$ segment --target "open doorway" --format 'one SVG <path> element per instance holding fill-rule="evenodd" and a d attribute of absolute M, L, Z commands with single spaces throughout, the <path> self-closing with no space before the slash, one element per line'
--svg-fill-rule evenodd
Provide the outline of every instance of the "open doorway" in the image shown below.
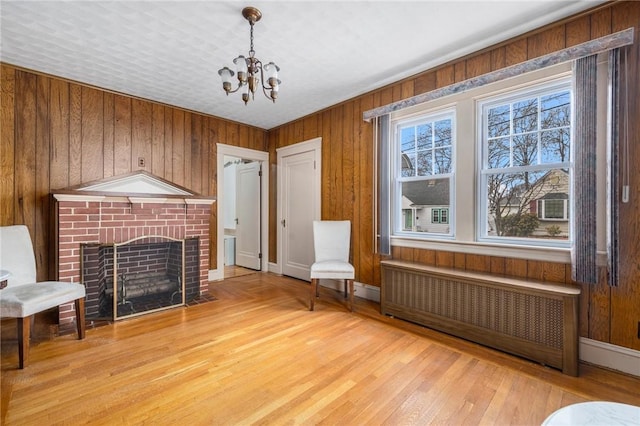
<path fill-rule="evenodd" d="M 217 149 L 218 158 L 217 201 L 217 269 L 210 272 L 210 280 L 216 280 L 268 270 L 268 193 L 268 174 L 262 172 L 268 163 L 268 153 L 249 149 L 218 144 Z"/>
<path fill-rule="evenodd" d="M 224 186 L 225 201 L 223 206 L 224 240 L 224 278 L 246 275 L 261 269 L 260 208 L 261 194 L 260 190 L 261 172 L 261 162 L 254 160 L 224 155 Z"/>

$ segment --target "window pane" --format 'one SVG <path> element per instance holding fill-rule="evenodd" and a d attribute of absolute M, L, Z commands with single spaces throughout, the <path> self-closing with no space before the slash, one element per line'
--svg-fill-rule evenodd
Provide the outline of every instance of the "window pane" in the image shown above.
<path fill-rule="evenodd" d="M 439 217 L 440 215 L 434 211 L 444 208 L 449 208 L 450 200 L 450 181 L 448 177 L 441 179 L 432 179 L 419 181 L 403 182 L 401 188 L 402 193 L 401 197 L 403 209 L 415 209 L 415 232 L 422 232 L 448 234 L 449 228 L 448 224 L 432 223 L 432 219 Z"/>
<path fill-rule="evenodd" d="M 564 200 L 547 199 L 544 204 L 545 208 L 544 217 L 547 219 L 564 219 Z"/>
<path fill-rule="evenodd" d="M 514 103 L 513 106 L 513 114 L 514 118 L 513 121 L 514 133 L 522 133 L 537 130 L 537 121 L 538 115 L 537 98 L 536 98 Z"/>
<path fill-rule="evenodd" d="M 542 163 L 565 162 L 569 161 L 570 157 L 570 132 L 568 128 L 564 129 L 560 129 L 545 131 L 541 132 L 542 149 L 541 158 Z"/>
<path fill-rule="evenodd" d="M 441 120 L 434 123 L 435 137 L 434 142 L 435 147 L 447 146 L 451 145 L 451 140 L 452 132 L 451 134 L 452 126 L 452 122 L 450 118 L 445 120 Z"/>
<path fill-rule="evenodd" d="M 509 173 L 498 173 L 486 175 L 487 183 L 485 196 L 487 197 L 487 235 L 499 237 L 517 237 L 563 239 L 567 239 L 569 224 L 568 220 L 553 221 L 553 225 L 559 228 L 560 232 L 549 230 L 550 224 L 541 220 L 540 209 L 544 206 L 546 215 L 549 201 L 553 202 L 558 201 L 564 204 L 564 200 L 569 198 L 569 175 L 567 171 L 560 169 L 555 169 L 548 171 Z M 551 214 L 560 214 L 551 210 Z M 563 219 L 564 215 L 557 218 Z M 544 199 L 544 203 L 539 202 Z"/>
<path fill-rule="evenodd" d="M 432 151 L 424 151 L 418 153 L 417 158 L 417 176 L 426 176 L 431 175 L 433 171 L 432 168 Z"/>
<path fill-rule="evenodd" d="M 541 97 L 541 129 L 547 129 L 561 127 L 570 125 L 570 92 L 565 91 Z"/>
<path fill-rule="evenodd" d="M 413 127 L 409 127 L 401 129 L 401 152 L 413 152 L 415 149 L 415 127 L 411 126 Z"/>
<path fill-rule="evenodd" d="M 510 110 L 509 105 L 504 105 L 489 109 L 488 116 L 488 137 L 491 138 L 502 136 L 506 136 L 510 134 Z"/>
<path fill-rule="evenodd" d="M 489 140 L 488 155 L 488 164 L 489 168 L 505 168 L 510 166 L 510 153 L 509 138 L 501 138 L 497 139 Z"/>
<path fill-rule="evenodd" d="M 513 166 L 524 166 L 537 164 L 537 153 L 538 149 L 537 144 L 537 133 L 530 133 L 513 137 Z"/>
<path fill-rule="evenodd" d="M 448 209 L 442 209 L 440 212 L 440 217 L 441 223 L 447 224 L 449 222 L 448 219 Z"/>
<path fill-rule="evenodd" d="M 418 131 L 417 142 L 417 150 L 430 149 L 432 146 L 432 136 L 431 123 L 427 124 L 417 126 Z"/>
<path fill-rule="evenodd" d="M 416 172 L 416 163 L 415 154 L 412 153 L 410 154 L 403 153 L 401 156 L 401 177 L 410 177 L 415 176 Z"/>
<path fill-rule="evenodd" d="M 451 147 L 446 148 L 440 148 L 434 150 L 435 161 L 433 174 L 443 174 L 451 172 Z"/>

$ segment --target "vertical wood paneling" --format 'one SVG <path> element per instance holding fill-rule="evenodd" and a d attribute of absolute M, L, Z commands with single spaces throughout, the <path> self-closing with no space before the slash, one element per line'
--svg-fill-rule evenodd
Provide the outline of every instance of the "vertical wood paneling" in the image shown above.
<path fill-rule="evenodd" d="M 565 28 L 561 24 L 560 26 L 554 27 L 540 33 L 535 34 L 527 39 L 528 59 L 531 59 L 563 49 L 565 46 Z"/>
<path fill-rule="evenodd" d="M 82 182 L 87 182 L 101 179 L 103 176 L 104 165 L 103 154 L 103 92 L 92 88 L 84 87 L 82 89 L 81 121 L 82 125 L 82 143 L 81 178 Z"/>
<path fill-rule="evenodd" d="M 115 95 L 115 128 L 114 133 L 115 137 L 114 144 L 114 154 L 115 152 L 114 169 L 115 175 L 119 175 L 131 172 L 132 144 L 131 139 L 132 135 L 131 126 L 132 122 L 131 111 L 131 98 Z"/>
<path fill-rule="evenodd" d="M 35 212 L 49 212 L 49 197 L 50 143 L 49 120 L 50 88 L 50 81 L 49 77 L 37 76 L 36 120 L 35 163 L 36 167 L 35 182 Z M 36 255 L 36 268 L 38 280 L 46 280 L 48 275 L 49 253 L 50 222 L 48 216 L 35 213 L 34 247 Z"/>
<path fill-rule="evenodd" d="M 322 112 L 322 134 L 323 134 L 321 155 L 322 157 L 321 184 L 321 219 L 326 220 L 332 219 L 330 211 L 331 213 L 330 199 L 334 196 L 331 192 L 331 175 L 332 171 L 331 152 L 331 112 L 329 110 Z M 280 131 L 280 136 L 282 136 L 283 130 Z"/>
<path fill-rule="evenodd" d="M 51 136 L 50 141 L 51 145 L 50 158 L 51 162 L 50 171 L 50 183 L 51 189 L 61 189 L 69 186 L 70 144 L 70 103 L 69 84 L 60 80 L 52 79 L 50 87 L 51 94 L 50 101 L 50 116 Z"/>
<path fill-rule="evenodd" d="M 191 122 L 191 151 L 190 155 L 191 159 L 191 179 L 190 188 L 198 193 L 202 193 L 202 124 L 201 115 L 193 114 Z"/>
<path fill-rule="evenodd" d="M 164 107 L 164 112 L 164 178 L 170 181 L 174 180 L 173 179 L 173 111 L 170 107 Z"/>
<path fill-rule="evenodd" d="M 466 78 L 472 78 L 490 72 L 492 68 L 492 52 L 484 52 L 486 53 L 469 58 L 466 62 Z"/>
<path fill-rule="evenodd" d="M 469 61 L 461 61 L 454 64 L 454 78 L 455 82 L 459 82 L 464 81 L 467 77 L 467 62 Z"/>
<path fill-rule="evenodd" d="M 157 104 L 153 104 L 152 109 L 152 128 L 151 132 L 152 136 L 151 145 L 151 173 L 157 176 L 165 178 L 165 110 L 164 106 Z"/>
<path fill-rule="evenodd" d="M 523 62 L 527 59 L 527 39 L 521 39 L 513 42 L 505 46 L 505 54 L 506 66 L 511 66 Z"/>
<path fill-rule="evenodd" d="M 418 95 L 424 93 L 434 90 L 437 86 L 436 81 L 437 72 L 427 72 L 417 76 L 414 80 L 414 95 Z"/>
<path fill-rule="evenodd" d="M 491 65 L 490 69 L 493 71 L 506 67 L 506 49 L 504 46 L 491 50 Z"/>
<path fill-rule="evenodd" d="M 611 8 L 607 8 L 594 12 L 591 16 L 591 39 L 596 38 L 611 34 L 612 30 L 611 29 Z M 636 29 L 639 27 L 636 23 Z"/>
<path fill-rule="evenodd" d="M 15 165 L 16 174 L 15 178 L 16 190 L 15 205 L 16 223 L 26 225 L 31 229 L 35 229 L 35 201 L 36 196 L 35 191 L 36 125 L 36 76 L 22 71 L 17 71 L 16 92 L 16 129 L 15 134 L 17 143 L 15 147 Z M 34 241 L 34 235 L 31 236 Z"/>
<path fill-rule="evenodd" d="M 76 84 L 70 84 L 69 88 L 70 106 L 69 141 L 69 166 L 68 164 L 69 185 L 79 185 L 82 181 L 82 87 Z"/>
<path fill-rule="evenodd" d="M 184 122 L 184 172 L 183 185 L 186 187 L 190 187 L 191 183 L 192 171 L 191 144 L 192 144 L 192 113 L 185 113 Z"/>
<path fill-rule="evenodd" d="M 104 122 L 103 131 L 103 174 L 105 178 L 110 177 L 114 175 L 115 147 L 115 99 L 114 94 L 108 93 L 104 93 L 103 102 L 103 118 Z"/>
<path fill-rule="evenodd" d="M 173 142 L 171 155 L 172 159 L 171 168 L 172 166 L 172 181 L 180 185 L 184 186 L 184 176 L 185 178 L 184 161 L 185 144 L 184 135 L 184 120 L 185 113 L 184 111 L 175 109 L 173 112 Z"/>
<path fill-rule="evenodd" d="M 589 41 L 591 28 L 590 21 L 590 16 L 585 16 L 574 21 L 567 23 L 566 28 L 566 46 L 568 47 L 576 45 L 585 42 Z"/>
<path fill-rule="evenodd" d="M 436 70 L 436 87 L 439 88 L 455 83 L 455 69 L 453 65 L 450 65 Z"/>
<path fill-rule="evenodd" d="M 152 160 L 152 104 L 146 101 L 133 99 L 131 106 L 131 170 L 143 170 L 150 171 Z M 144 159 L 145 164 L 144 168 L 139 166 L 139 159 Z"/>
<path fill-rule="evenodd" d="M 15 220 L 14 213 L 15 185 L 15 158 L 14 154 L 15 148 L 15 77 L 16 71 L 12 68 L 2 65 L 0 66 L 0 104 L 2 108 L 0 112 L 0 226 L 13 224 Z"/>
<path fill-rule="evenodd" d="M 344 176 L 343 163 L 344 146 L 343 139 L 343 123 L 342 118 L 344 115 L 344 106 L 338 106 L 331 109 L 331 129 L 330 142 L 331 164 L 331 181 L 330 192 L 332 195 L 330 201 L 330 219 L 339 220 L 344 218 L 343 209 Z"/>

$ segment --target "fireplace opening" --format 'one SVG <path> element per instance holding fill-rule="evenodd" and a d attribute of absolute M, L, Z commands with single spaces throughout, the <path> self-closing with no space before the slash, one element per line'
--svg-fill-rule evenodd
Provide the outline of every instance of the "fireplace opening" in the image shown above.
<path fill-rule="evenodd" d="M 179 240 L 158 236 L 147 236 L 115 244 L 81 244 L 82 265 L 81 269 L 82 279 L 86 287 L 85 309 L 87 319 L 104 320 L 116 320 L 144 314 L 187 304 L 199 295 L 199 238 Z"/>

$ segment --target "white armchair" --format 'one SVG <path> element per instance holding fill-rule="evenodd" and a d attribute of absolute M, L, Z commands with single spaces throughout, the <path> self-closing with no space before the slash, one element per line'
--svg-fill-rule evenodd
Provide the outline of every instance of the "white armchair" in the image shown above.
<path fill-rule="evenodd" d="M 31 320 L 32 315 L 74 300 L 78 335 L 79 339 L 83 339 L 85 335 L 85 321 L 84 308 L 85 288 L 82 284 L 52 281 L 36 283 L 36 266 L 33 248 L 28 228 L 22 225 L 0 227 L 0 270 L 8 271 L 9 275 L 7 279 L 6 287 L 0 290 L 0 317 L 18 318 L 18 336 L 19 368 L 24 368 L 28 360 Z"/>
<path fill-rule="evenodd" d="M 310 310 L 313 311 L 314 307 L 315 298 L 319 296 L 318 279 L 332 279 L 345 280 L 345 298 L 347 294 L 347 285 L 349 288 L 349 302 L 350 310 L 353 311 L 354 301 L 354 287 L 355 269 L 349 262 L 350 239 L 351 221 L 313 221 L 313 227 L 315 258 L 315 262 L 311 267 L 311 283 Z"/>

